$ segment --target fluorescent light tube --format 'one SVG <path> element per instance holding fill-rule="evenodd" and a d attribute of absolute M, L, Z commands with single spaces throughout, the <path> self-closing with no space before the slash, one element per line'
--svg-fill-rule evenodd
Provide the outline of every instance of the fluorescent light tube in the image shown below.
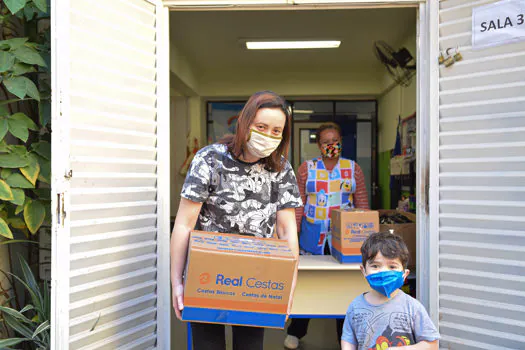
<path fill-rule="evenodd" d="M 247 41 L 246 44 L 247 49 L 255 50 L 282 49 L 304 49 L 327 48 L 337 48 L 341 45 L 341 41 L 337 41 L 333 40 L 334 41 Z"/>
<path fill-rule="evenodd" d="M 293 112 L 295 114 L 313 114 L 314 112 L 314 110 L 308 110 L 294 109 Z"/>

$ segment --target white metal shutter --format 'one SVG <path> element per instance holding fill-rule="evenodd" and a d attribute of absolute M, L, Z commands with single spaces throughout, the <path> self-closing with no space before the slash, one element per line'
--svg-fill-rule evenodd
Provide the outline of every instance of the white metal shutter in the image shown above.
<path fill-rule="evenodd" d="M 168 65 L 167 12 L 158 1 L 134 0 L 59 0 L 52 2 L 53 68 L 53 204 L 56 211 L 53 218 L 52 299 L 52 349 L 169 349 L 170 286 L 169 281 L 169 182 Z"/>
<path fill-rule="evenodd" d="M 525 349 L 525 107 L 525 42 L 506 45 L 475 51 L 471 49 L 472 8 L 476 6 L 496 2 L 484 0 L 444 0 L 439 5 L 439 45 L 441 50 L 458 46 L 464 59 L 449 68 L 440 67 L 439 80 L 439 240 L 439 323 L 442 336 L 441 347 L 451 349 Z"/>

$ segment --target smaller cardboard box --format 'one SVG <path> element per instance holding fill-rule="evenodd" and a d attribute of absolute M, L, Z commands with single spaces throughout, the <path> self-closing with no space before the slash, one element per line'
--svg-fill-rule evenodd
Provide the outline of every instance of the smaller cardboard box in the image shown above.
<path fill-rule="evenodd" d="M 279 328 L 284 328 L 289 303 L 291 299 L 291 287 L 298 261 L 288 246 L 287 241 L 269 238 L 263 239 L 239 235 L 192 231 L 190 238 L 185 276 L 183 321 Z"/>
<path fill-rule="evenodd" d="M 371 233 L 379 231 L 379 215 L 377 211 L 358 209 L 337 209 L 332 211 L 331 223 L 332 227 L 332 254 L 335 259 L 342 263 L 361 263 L 362 259 L 360 250 L 363 242 Z"/>
<path fill-rule="evenodd" d="M 416 232 L 417 234 L 416 225 L 416 215 L 412 213 L 394 210 L 383 210 L 382 208 L 379 212 L 380 217 L 385 216 L 396 215 L 400 215 L 406 218 L 409 223 L 395 224 L 380 224 L 380 231 L 384 232 L 388 232 L 389 230 L 393 230 L 393 233 L 398 235 L 402 237 L 410 253 L 410 257 L 408 267 L 412 270 L 416 265 Z"/>

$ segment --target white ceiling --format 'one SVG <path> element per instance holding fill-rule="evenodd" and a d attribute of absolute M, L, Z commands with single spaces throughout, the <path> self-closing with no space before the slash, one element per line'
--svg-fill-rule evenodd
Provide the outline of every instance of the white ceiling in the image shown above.
<path fill-rule="evenodd" d="M 272 11 L 220 11 L 170 12 L 170 39 L 185 56 L 192 66 L 197 76 L 213 72 L 222 71 L 234 75 L 249 71 L 298 72 L 358 72 L 383 71 L 384 67 L 378 62 L 373 53 L 373 41 L 384 40 L 397 50 L 409 33 L 414 32 L 416 24 L 416 10 L 412 8 L 385 8 L 387 9 Z M 281 50 L 251 51 L 245 49 L 239 42 L 243 39 L 338 39 L 343 41 L 340 49 L 308 50 Z"/>

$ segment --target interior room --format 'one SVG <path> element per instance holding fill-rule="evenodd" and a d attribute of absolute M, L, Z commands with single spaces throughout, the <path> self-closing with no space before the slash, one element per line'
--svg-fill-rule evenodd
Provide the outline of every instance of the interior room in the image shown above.
<path fill-rule="evenodd" d="M 170 11 L 171 163 L 171 216 L 173 221 L 178 209 L 179 195 L 191 155 L 199 148 L 216 141 L 222 135 L 233 130 L 235 117 L 248 97 L 256 91 L 271 90 L 286 98 L 293 110 L 293 133 L 289 159 L 295 170 L 304 160 L 319 156 L 314 131 L 323 121 L 336 121 L 343 129 L 344 156 L 355 160 L 364 171 L 371 209 L 394 210 L 415 214 L 416 70 L 417 39 L 416 34 L 417 14 L 415 8 L 384 8 L 380 9 L 341 9 L 253 11 Z M 334 320 L 316 319 L 310 325 L 308 334 L 303 340 L 303 349 L 338 349 Z M 321 40 L 340 41 L 340 47 L 321 49 L 283 49 L 249 50 L 245 43 L 251 41 L 280 41 Z M 184 324 L 174 320 L 172 338 L 173 349 L 186 349 L 186 336 Z M 266 332 L 266 349 L 281 349 L 285 334 L 280 329 Z M 415 222 L 408 233 L 409 247 L 415 257 Z M 415 283 L 411 283 L 407 291 L 415 296 Z M 410 267 L 417 267 L 414 258 Z"/>

